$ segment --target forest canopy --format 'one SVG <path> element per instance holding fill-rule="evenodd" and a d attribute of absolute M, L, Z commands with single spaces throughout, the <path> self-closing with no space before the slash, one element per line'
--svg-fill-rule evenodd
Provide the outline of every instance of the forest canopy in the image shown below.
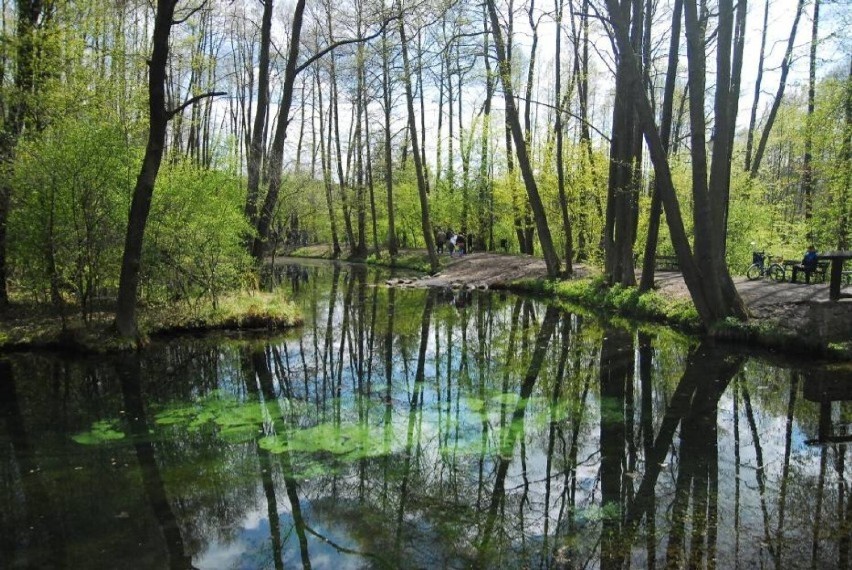
<path fill-rule="evenodd" d="M 16 295 L 89 314 L 95 304 L 131 284 L 127 300 L 216 301 L 225 291 L 256 284 L 257 265 L 272 249 L 325 242 L 336 257 L 396 256 L 400 248 L 426 248 L 436 269 L 434 234 L 440 229 L 466 234 L 470 247 L 544 256 L 552 276 L 567 274 L 576 262 L 600 264 L 609 282 L 632 285 L 643 266 L 642 287 L 652 286 L 654 255 L 676 256 L 704 321 L 742 314 L 729 275 L 744 272 L 755 248 L 796 259 L 811 242 L 821 249 L 849 249 L 852 112 L 852 46 L 844 3 L 808 1 L 666 0 L 659 2 L 600 0 L 419 1 L 284 1 L 160 0 L 156 2 L 87 0 L 78 2 L 20 2 L 4 4 L 0 68 L 0 155 L 0 302 Z"/>

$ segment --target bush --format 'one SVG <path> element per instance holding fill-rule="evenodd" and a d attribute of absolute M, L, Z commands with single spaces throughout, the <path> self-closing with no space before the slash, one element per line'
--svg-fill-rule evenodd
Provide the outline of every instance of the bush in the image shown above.
<path fill-rule="evenodd" d="M 90 118 L 73 117 L 55 122 L 37 136 L 18 143 L 12 177 L 13 201 L 9 222 L 10 263 L 14 280 L 41 302 L 50 297 L 56 304 L 69 295 L 78 302 L 85 318 L 95 297 L 105 290 L 112 291 L 117 286 L 130 193 L 138 163 L 134 151 L 127 143 L 120 127 Z"/>
<path fill-rule="evenodd" d="M 224 171 L 214 171 L 202 169 L 188 162 L 181 162 L 161 168 L 154 196 L 143 253 L 143 291 L 149 298 L 177 300 L 196 305 L 205 297 L 216 306 L 223 291 L 242 286 L 251 275 L 251 260 L 246 250 L 245 239 L 252 231 L 242 211 L 244 195 L 237 176 Z"/>

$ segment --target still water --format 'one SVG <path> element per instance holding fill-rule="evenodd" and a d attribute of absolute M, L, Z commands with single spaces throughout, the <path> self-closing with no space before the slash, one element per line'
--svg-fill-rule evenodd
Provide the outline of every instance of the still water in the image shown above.
<path fill-rule="evenodd" d="M 384 275 L 361 267 L 329 265 L 287 267 L 277 288 L 298 301 L 306 318 L 305 327 L 282 336 L 183 337 L 159 341 L 138 355 L 95 357 L 41 353 L 0 355 L 0 568 L 630 568 L 849 568 L 852 519 L 846 461 L 850 409 L 842 371 L 705 345 L 670 331 L 611 324 L 511 295 L 481 292 L 459 293 L 387 288 Z"/>

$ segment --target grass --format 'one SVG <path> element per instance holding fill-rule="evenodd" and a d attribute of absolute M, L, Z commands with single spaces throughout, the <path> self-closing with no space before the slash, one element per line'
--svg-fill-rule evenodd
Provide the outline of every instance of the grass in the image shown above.
<path fill-rule="evenodd" d="M 640 293 L 638 288 L 619 285 L 608 287 L 601 277 L 590 278 L 563 281 L 551 280 L 519 280 L 512 285 L 513 289 L 552 297 L 592 308 L 613 311 L 626 316 L 675 325 L 691 332 L 696 332 L 703 328 L 697 312 L 691 300 L 685 299 L 668 298 L 655 291 Z"/>
<path fill-rule="evenodd" d="M 139 308 L 137 316 L 143 339 L 153 335 L 194 331 L 258 329 L 278 329 L 301 325 L 302 317 L 294 304 L 279 295 L 257 292 L 242 292 L 221 298 L 214 309 L 210 301 L 194 308 L 182 303 L 149 304 Z M 39 348 L 63 348 L 93 352 L 110 352 L 135 348 L 136 342 L 118 337 L 112 324 L 114 316 L 113 310 L 105 310 L 95 313 L 89 322 L 83 322 L 78 312 L 68 317 L 64 328 L 59 317 L 51 314 L 44 305 L 19 303 L 13 303 L 0 320 L 0 350 Z"/>
<path fill-rule="evenodd" d="M 209 303 L 196 310 L 179 309 L 171 304 L 145 310 L 140 316 L 141 327 L 147 334 L 158 334 L 166 332 L 223 329 L 275 329 L 298 325 L 303 322 L 295 305 L 279 295 L 254 291 L 240 294 L 233 294 L 220 299 L 216 307 Z"/>

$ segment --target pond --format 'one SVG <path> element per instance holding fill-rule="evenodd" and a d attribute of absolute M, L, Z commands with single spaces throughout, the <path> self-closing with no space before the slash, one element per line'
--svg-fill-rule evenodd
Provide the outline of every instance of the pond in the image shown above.
<path fill-rule="evenodd" d="M 838 370 L 705 344 L 663 328 L 643 328 L 582 315 L 505 293 L 388 288 L 382 272 L 358 266 L 315 264 L 283 267 L 278 288 L 297 299 L 306 317 L 305 327 L 277 336 L 226 335 L 161 339 L 139 354 L 84 356 L 38 352 L 0 355 L 0 568 L 542 568 L 717 567 L 806 568 L 849 567 L 852 509 L 846 460 L 852 395 Z"/>

